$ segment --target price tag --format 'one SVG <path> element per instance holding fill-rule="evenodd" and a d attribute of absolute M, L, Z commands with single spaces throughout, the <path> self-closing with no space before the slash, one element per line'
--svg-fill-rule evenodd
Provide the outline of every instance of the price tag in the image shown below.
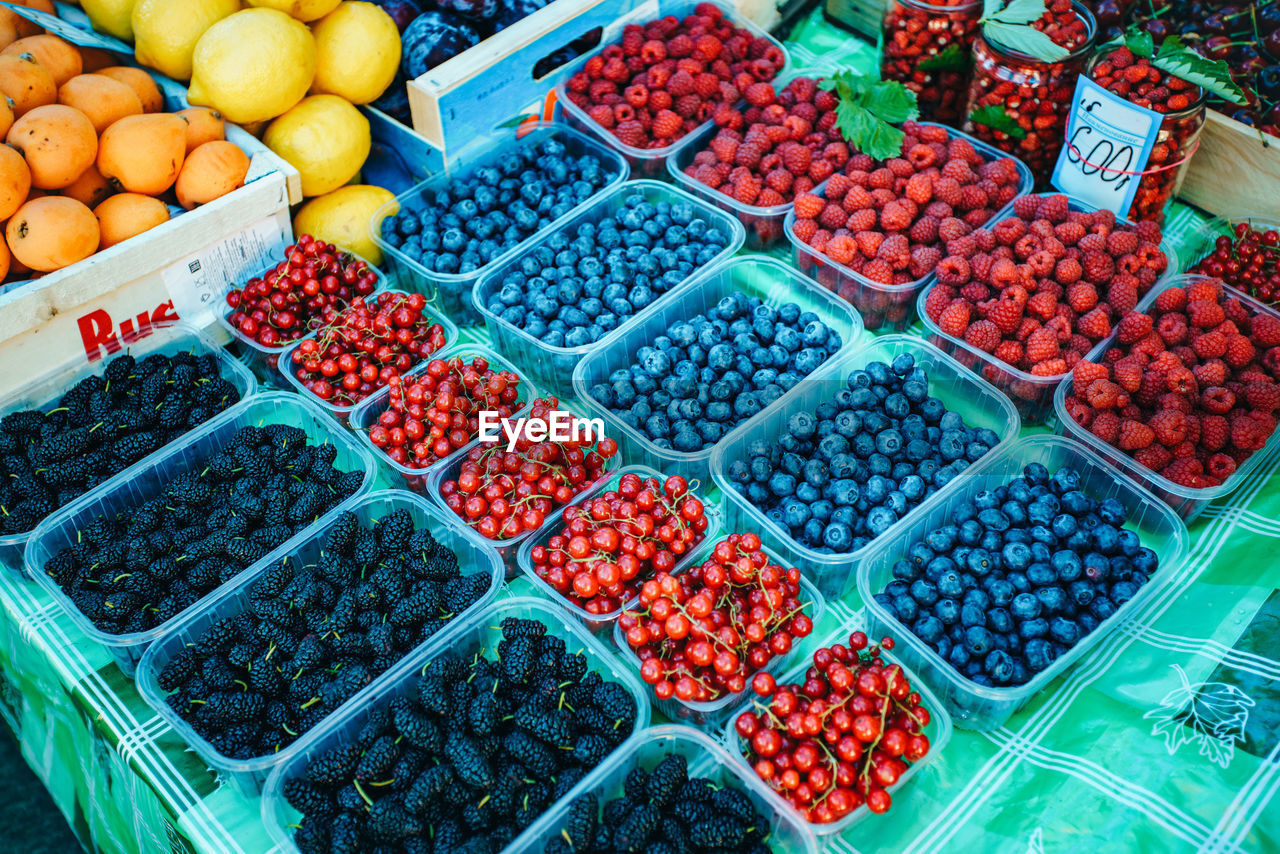
<path fill-rule="evenodd" d="M 223 306 L 222 299 L 228 290 L 273 265 L 275 255 L 288 242 L 287 218 L 282 225 L 278 216 L 270 216 L 162 270 L 162 278 L 180 316 L 193 323 L 208 323 Z"/>
<path fill-rule="evenodd" d="M 98 33 L 81 29 L 55 16 L 35 9 L 4 2 L 2 5 L 22 17 L 42 27 L 51 33 L 78 46 L 96 48 L 118 53 L 133 54 L 133 48 L 121 41 Z M 84 17 L 78 8 L 70 11 Z"/>
<path fill-rule="evenodd" d="M 1068 119 L 1065 143 L 1059 155 L 1052 178 L 1052 184 L 1064 193 L 1122 216 L 1128 213 L 1157 137 L 1162 118 L 1158 113 L 1135 105 L 1101 87 L 1085 76 L 1080 76 L 1074 95 L 1074 107 Z"/>

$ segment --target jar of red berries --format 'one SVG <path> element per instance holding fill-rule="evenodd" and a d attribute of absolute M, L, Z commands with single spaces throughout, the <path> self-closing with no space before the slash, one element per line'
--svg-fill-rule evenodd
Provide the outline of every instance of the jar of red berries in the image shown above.
<path fill-rule="evenodd" d="M 1154 67 L 1148 58 L 1137 56 L 1122 44 L 1103 48 L 1090 61 L 1087 72 L 1090 78 L 1109 91 L 1140 106 L 1163 115 L 1155 143 L 1141 175 L 1134 178 L 1140 183 L 1126 217 L 1133 221 L 1149 220 L 1163 224 L 1166 203 L 1174 195 L 1206 119 L 1206 93 L 1202 88 Z"/>
<path fill-rule="evenodd" d="M 890 0 L 882 24 L 883 43 L 881 66 L 881 78 L 900 82 L 916 93 L 921 120 L 957 125 L 963 117 L 964 99 L 969 81 L 969 59 L 974 38 L 978 32 L 983 3 L 979 0 Z"/>
<path fill-rule="evenodd" d="M 1039 186 L 1047 183 L 1064 141 L 1066 124 L 1078 75 L 1083 72 L 1094 43 L 1096 28 L 1092 15 L 1080 3 L 1069 0 L 1051 0 L 1043 16 L 1032 24 L 1069 53 L 1057 61 L 1042 60 L 1003 46 L 979 33 L 973 44 L 973 69 L 966 110 L 965 131 L 1021 159 L 1029 166 Z M 1016 126 L 1002 130 L 988 123 L 973 121 L 974 112 L 984 108 L 993 112 L 1003 111 Z"/>

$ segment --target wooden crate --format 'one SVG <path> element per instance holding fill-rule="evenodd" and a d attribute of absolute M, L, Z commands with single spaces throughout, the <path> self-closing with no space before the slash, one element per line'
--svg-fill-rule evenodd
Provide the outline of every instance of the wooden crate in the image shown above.
<path fill-rule="evenodd" d="M 1280 140 L 1211 110 L 1199 139 L 1199 147 L 1189 163 L 1178 191 L 1182 200 L 1215 214 L 1230 217 L 1254 215 L 1280 218 Z"/>
<path fill-rule="evenodd" d="M 827 18 L 852 29 L 866 36 L 874 42 L 878 38 L 884 13 L 888 5 L 887 0 L 825 0 L 825 12 Z"/>

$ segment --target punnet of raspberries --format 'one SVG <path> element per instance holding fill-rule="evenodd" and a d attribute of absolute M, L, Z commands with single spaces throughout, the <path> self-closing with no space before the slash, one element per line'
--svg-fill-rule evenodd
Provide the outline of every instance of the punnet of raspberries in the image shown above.
<path fill-rule="evenodd" d="M 1146 312 L 1130 311 L 1118 321 L 1115 342 L 1098 362 L 1083 360 L 1073 370 L 1071 392 L 1064 400 L 1067 415 L 1102 441 L 1116 447 L 1142 465 L 1182 487 L 1203 488 L 1222 484 L 1253 453 L 1262 449 L 1277 426 L 1276 411 L 1280 405 L 1280 318 L 1244 303 L 1217 279 L 1195 277 L 1183 286 L 1172 286 L 1160 292 Z"/>
<path fill-rule="evenodd" d="M 627 146 L 643 149 L 664 148 L 711 118 L 721 125 L 742 124 L 742 118 L 735 106 L 755 84 L 772 80 L 786 63 L 786 56 L 773 41 L 733 25 L 718 6 L 702 2 L 683 20 L 670 15 L 642 25 L 626 25 L 621 42 L 607 47 L 566 82 L 566 97 Z"/>
<path fill-rule="evenodd" d="M 986 162 L 968 139 L 952 135 L 942 126 L 905 122 L 901 156 L 880 162 L 863 153 L 849 152 L 844 142 L 832 142 L 823 149 L 823 156 L 837 171 L 821 191 L 796 195 L 794 233 L 798 239 L 869 280 L 884 284 L 905 284 L 929 275 L 942 257 L 942 245 L 969 235 L 1017 195 L 1021 176 L 1012 157 Z"/>
<path fill-rule="evenodd" d="M 1111 211 L 1071 212 L 1066 195 L 1028 196 L 1017 199 L 1011 216 L 947 244 L 947 255 L 937 264 L 937 281 L 925 298 L 925 314 L 944 333 L 1034 376 L 1051 377 L 1067 373 L 1100 341 L 1110 334 L 1116 321 L 1132 309 L 1165 270 L 1169 262 L 1160 247 L 1161 228 L 1147 221 L 1134 227 L 1118 222 Z"/>

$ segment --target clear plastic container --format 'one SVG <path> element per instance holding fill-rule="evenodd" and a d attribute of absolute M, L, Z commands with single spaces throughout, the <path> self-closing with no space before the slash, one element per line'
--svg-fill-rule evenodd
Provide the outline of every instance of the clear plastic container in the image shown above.
<path fill-rule="evenodd" d="M 340 429 L 321 409 L 291 393 L 267 393 L 253 396 L 194 430 L 177 443 L 127 470 L 127 476 L 97 488 L 45 520 L 32 534 L 24 555 L 26 571 L 62 607 L 79 630 L 91 640 L 109 649 L 123 673 L 131 677 L 147 646 L 162 635 L 168 627 L 203 609 L 211 599 L 262 567 L 276 561 L 310 534 L 327 527 L 355 498 L 367 491 L 374 477 L 375 463 L 348 432 Z M 334 444 L 338 454 L 333 464 L 339 471 L 363 471 L 364 479 L 356 494 L 343 501 L 267 555 L 166 622 L 140 633 L 110 634 L 102 631 L 80 612 L 56 582 L 44 572 L 44 565 L 58 552 L 76 543 L 79 528 L 101 516 L 130 511 L 159 493 L 176 476 L 200 467 L 210 456 L 228 444 L 241 427 L 273 424 L 293 426 L 305 431 L 311 444 Z"/>
<path fill-rule="evenodd" d="M 912 689 L 921 695 L 921 703 L 930 713 L 930 722 L 923 732 L 929 739 L 930 749 L 923 759 L 910 765 L 897 782 L 886 789 L 891 795 L 896 792 L 921 770 L 937 758 L 950 740 L 953 732 L 953 722 L 944 705 L 915 670 L 902 658 L 900 646 L 892 652 L 883 649 L 880 656 L 888 663 L 897 663 L 903 668 Z M 864 804 L 840 820 L 826 824 L 808 823 L 790 803 L 766 785 L 765 787 L 776 810 L 789 812 L 816 836 L 821 847 L 833 837 L 840 836 L 872 814 Z M 757 698 L 753 697 L 735 709 L 728 719 L 722 736 L 729 753 L 740 768 L 753 777 L 757 776 L 741 749 L 740 740 L 735 728 L 735 721 L 740 714 L 753 710 L 757 704 Z M 812 664 L 811 656 L 798 664 L 777 680 L 779 685 L 802 683 L 807 670 Z M 862 618 L 856 617 L 831 638 L 831 643 L 846 641 L 849 634 L 862 627 Z M 867 634 L 879 638 L 868 629 Z"/>
<path fill-rule="evenodd" d="M 638 312 L 620 321 L 616 328 L 597 341 L 577 347 L 552 346 L 494 314 L 486 305 L 490 297 L 501 290 L 508 273 L 555 232 L 572 233 L 583 223 L 595 223 L 624 209 L 627 197 L 639 192 L 652 204 L 664 201 L 671 203 L 684 202 L 694 206 L 699 216 L 728 236 L 728 244 L 705 269 L 733 255 L 743 244 L 743 228 L 733 218 L 689 194 L 658 181 L 629 181 L 595 197 L 590 203 L 545 229 L 519 254 L 490 269 L 476 285 L 473 296 L 474 308 L 481 316 L 495 348 L 523 366 L 539 385 L 563 397 L 572 394 L 571 378 L 578 363 L 587 355 L 597 350 L 644 312 Z M 658 296 L 651 306 L 664 301 L 701 271 L 696 271 L 679 286 Z"/>
<path fill-rule="evenodd" d="M 535 233 L 476 270 L 465 273 L 443 273 L 429 270 L 384 238 L 381 231 L 381 221 L 403 209 L 418 210 L 427 206 L 427 197 L 448 187 L 456 181 L 468 180 L 476 169 L 492 164 L 504 155 L 538 145 L 549 139 L 556 139 L 565 145 L 568 153 L 573 156 L 596 155 L 611 178 L 596 195 L 627 179 L 629 172 L 626 161 L 617 153 L 581 131 L 561 124 L 541 123 L 533 126 L 502 129 L 457 156 L 452 156 L 446 169 L 409 189 L 375 211 L 369 225 L 370 238 L 383 250 L 386 263 L 400 287 L 422 293 L 457 323 L 470 326 L 480 319 L 473 309 L 471 293 L 475 284 L 486 271 L 513 257 L 524 255 L 530 242 L 543 232 Z"/>
<path fill-rule="evenodd" d="M 1119 468 L 1129 477 L 1158 496 L 1188 523 L 1197 517 L 1209 503 L 1233 493 L 1242 482 L 1256 472 L 1274 469 L 1278 461 L 1271 452 L 1280 442 L 1280 429 L 1275 430 L 1268 438 L 1263 448 L 1253 452 L 1224 482 L 1216 486 L 1196 488 L 1180 485 L 1139 463 L 1128 454 L 1097 437 L 1089 430 L 1079 425 L 1067 412 L 1065 401 L 1071 390 L 1071 378 L 1067 377 L 1058 385 L 1053 399 L 1057 420 L 1056 432 L 1082 443 Z M 1136 306 L 1136 311 L 1146 313 L 1160 293 L 1168 288 L 1185 287 L 1195 282 L 1210 280 L 1209 276 L 1183 274 L 1157 284 Z M 1224 286 L 1227 297 L 1234 297 L 1253 314 L 1266 314 L 1280 321 L 1280 312 L 1232 288 Z M 1090 361 L 1101 361 L 1105 353 L 1114 346 L 1118 332 L 1113 332 L 1088 354 Z"/>
<path fill-rule="evenodd" d="M 652 696 L 652 686 L 645 685 L 654 708 L 671 721 L 689 724 L 713 730 L 722 725 L 726 717 L 745 694 L 751 693 L 749 677 L 745 691 L 722 696 L 715 700 L 704 702 L 686 702 L 674 697 L 664 700 Z M 800 584 L 803 611 L 809 616 L 816 630 L 825 612 L 825 599 L 802 572 Z M 792 667 L 800 656 L 811 635 L 797 641 L 789 652 L 782 656 L 775 656 L 761 672 L 776 674 Z M 615 621 L 613 627 L 613 641 L 630 667 L 638 674 L 641 662 L 630 646 L 619 624 Z M 715 539 L 706 539 L 683 565 L 682 570 L 699 565 L 708 559 L 719 541 L 725 539 L 728 534 L 723 534 Z M 794 564 L 784 559 L 770 545 L 762 545 L 762 550 L 774 565 L 790 569 Z M 628 604 L 628 609 L 638 603 L 638 599 Z"/>
<path fill-rule="evenodd" d="M 817 854 L 817 844 L 805 823 L 790 809 L 780 809 L 772 794 L 753 772 L 736 762 L 721 744 L 699 731 L 676 725 L 660 725 L 645 731 L 644 739 L 619 749 L 590 776 L 588 785 L 581 794 L 594 794 L 601 806 L 624 795 L 623 784 L 627 774 L 637 766 L 651 772 L 667 756 L 678 755 L 686 758 L 689 778 L 708 778 L 719 788 L 733 788 L 746 794 L 762 817 L 766 819 L 772 829 L 767 841 L 772 850 L 781 854 Z M 565 831 L 572 801 L 562 801 L 525 831 L 511 848 L 535 854 L 542 854 L 548 844 Z"/>
<path fill-rule="evenodd" d="M 281 379 L 282 371 L 278 370 L 279 357 L 298 341 L 315 336 L 313 332 L 277 347 L 268 347 L 247 336 L 227 318 L 235 311 L 225 304 L 226 294 L 221 294 L 217 322 L 232 339 L 228 349 L 262 381 L 283 388 L 287 387 Z M 379 268 L 354 253 L 348 253 L 365 262 L 378 278 L 370 297 L 389 287 L 388 278 Z M 264 277 L 274 270 L 275 265 L 248 278 Z"/>
<path fill-rule="evenodd" d="M 1011 398 L 1025 425 L 1043 425 L 1053 416 L 1053 395 L 1057 386 L 1068 373 L 1050 376 L 1038 376 L 1014 367 L 956 337 L 945 334 L 927 315 L 925 307 L 932 284 L 920 291 L 917 301 L 919 319 L 924 328 L 924 338 L 953 357 L 970 370 L 979 374 Z M 1162 282 L 1177 273 L 1179 258 L 1166 237 L 1159 246 L 1168 259 L 1168 266 L 1149 292 L 1154 292 Z M 1069 209 L 1074 211 L 1096 212 L 1097 207 L 1075 199 L 1069 199 Z M 1132 223 L 1117 219 L 1117 225 L 1133 227 Z"/>
<path fill-rule="evenodd" d="M 286 367 L 277 371 L 287 380 L 292 390 L 316 404 L 344 425 L 348 424 L 350 417 L 363 400 L 351 405 L 337 405 L 320 399 L 308 391 L 296 375 L 292 365 L 292 357 L 294 352 L 306 338 L 292 343 L 279 354 L 279 359 Z M 446 343 L 436 352 L 422 358 L 414 366 L 415 368 L 457 343 L 459 334 L 458 329 L 449 318 L 440 313 L 434 306 L 427 304 L 422 311 L 422 318 L 431 322 L 442 326 Z M 409 296 L 408 291 L 390 290 L 383 293 Z"/>
<path fill-rule="evenodd" d="M 929 375 L 930 394 L 941 400 L 949 411 L 958 412 L 970 428 L 991 428 L 999 437 L 1001 445 L 1017 437 L 1020 427 L 1019 416 L 1008 398 L 937 348 L 911 335 L 888 335 L 872 339 L 858 349 L 828 364 L 763 412 L 750 426 L 736 429 L 717 445 L 710 462 L 713 480 L 724 496 L 725 525 L 728 530 L 759 530 L 831 600 L 844 599 L 855 587 L 855 569 L 876 542 L 893 539 L 920 510 L 921 504 L 863 548 L 853 552 L 826 554 L 802 545 L 751 502 L 728 476 L 728 468 L 735 460 L 746 460 L 748 445 L 757 440 L 773 441 L 785 431 L 788 418 L 796 412 L 813 412 L 847 386 L 848 375 L 873 361 L 891 362 L 897 355 L 910 354 Z"/>
<path fill-rule="evenodd" d="M 359 703 L 348 702 L 341 711 L 295 743 L 297 751 L 273 771 L 265 786 L 262 801 L 262 818 L 279 851 L 297 854 L 291 831 L 301 816 L 283 797 L 284 782 L 303 773 L 312 758 L 337 745 L 353 741 L 367 721 L 371 710 L 401 696 L 416 696 L 421 672 L 432 662 L 447 656 L 466 657 L 483 650 L 492 659 L 501 636 L 500 624 L 505 618 L 534 619 L 546 624 L 549 633 L 565 640 L 569 652 L 581 652 L 587 660 L 589 671 L 597 671 L 605 680 L 618 683 L 635 699 L 637 712 L 634 732 L 614 751 L 619 754 L 644 739 L 651 714 L 645 686 L 598 640 L 568 614 L 548 601 L 527 597 L 499 599 L 481 612 L 474 612 L 449 630 L 447 637 L 438 636 L 401 662 L 395 679 L 386 679 Z M 548 807 L 548 815 L 561 803 L 570 803 L 586 791 L 612 758 L 608 756 L 598 769 L 589 773 L 561 799 Z M 504 854 L 523 852 L 522 835 L 504 849 Z"/>
<path fill-rule="evenodd" d="M 973 39 L 979 30 L 983 4 L 977 0 L 893 0 L 886 6 L 882 26 L 881 77 L 885 80 L 897 80 L 916 93 L 921 119 L 955 125 L 961 124 L 965 117 L 963 112 L 969 81 L 969 60 Z M 922 70 L 920 66 L 954 47 L 958 51 L 961 69 Z"/>
<path fill-rule="evenodd" d="M 215 354 L 222 376 L 240 392 L 242 402 L 257 391 L 256 379 L 241 363 L 231 358 L 206 335 L 188 324 L 175 322 L 153 326 L 150 334 L 124 346 L 121 350 L 100 361 L 88 362 L 80 350 L 45 355 L 59 359 L 59 363 L 34 384 L 14 392 L 0 400 L 0 417 L 24 410 L 35 409 L 47 412 L 75 385 L 90 376 L 101 375 L 109 361 L 128 353 L 139 360 L 154 354 L 170 356 L 187 351 L 195 355 Z M 24 569 L 23 552 L 27 542 L 36 529 L 27 532 L 0 536 L 0 565 L 15 575 L 21 575 Z M 151 462 L 169 446 L 165 446 L 98 485 L 97 489 L 108 489 L 119 482 L 129 480 L 132 470 Z"/>
<path fill-rule="evenodd" d="M 555 89 L 556 100 L 563 112 L 563 118 L 572 127 L 584 130 L 602 139 L 612 148 L 622 154 L 630 166 L 632 177 L 662 179 L 666 172 L 664 161 L 678 149 L 685 139 L 715 123 L 709 118 L 703 125 L 662 148 L 639 148 L 624 144 L 613 134 L 589 117 L 586 111 L 567 98 L 567 80 L 584 68 L 588 60 L 600 54 L 601 50 L 595 50 L 580 57 L 557 73 L 560 79 Z M 669 15 L 681 19 L 693 14 L 697 6 L 702 4 L 696 0 L 658 0 L 654 3 L 634 8 L 646 10 L 642 16 L 630 15 L 634 20 L 626 22 L 642 25 Z M 784 45 L 753 22 L 739 14 L 732 6 L 718 2 L 707 2 L 721 9 L 725 19 L 735 27 L 749 30 L 755 37 L 766 39 L 781 52 L 784 58 L 784 65 L 777 70 L 774 80 L 783 77 L 790 66 L 790 57 Z"/>
<path fill-rule="evenodd" d="M 605 422 L 607 435 L 618 442 L 621 455 L 630 462 L 641 463 L 669 474 L 681 474 L 691 481 L 706 482 L 710 476 L 710 460 L 714 446 L 692 453 L 662 449 L 591 396 L 590 387 L 606 380 L 612 371 L 630 366 L 639 347 L 649 345 L 673 323 L 704 313 L 716 305 L 719 300 L 738 291 L 774 307 L 793 301 L 804 311 L 816 312 L 830 328 L 842 335 L 842 348 L 830 360 L 849 350 L 863 336 L 862 322 L 849 305 L 780 261 L 764 256 L 739 256 L 701 272 L 637 316 L 624 328 L 616 331 L 578 365 L 573 378 L 575 397 Z M 758 424 L 763 410 L 740 424 Z"/>
<path fill-rule="evenodd" d="M 406 487 L 416 492 L 425 494 L 428 474 L 433 467 L 442 463 L 443 459 L 427 467 L 415 468 L 399 464 L 371 442 L 367 430 L 377 422 L 378 416 L 388 407 L 389 388 L 383 388 L 359 403 L 351 413 L 348 424 L 357 434 L 388 479 L 389 484 L 403 481 Z M 458 343 L 432 355 L 430 360 L 460 357 L 468 364 L 476 357 L 483 357 L 495 370 L 510 370 L 519 377 L 520 399 L 524 403 L 513 412 L 512 418 L 523 417 L 536 394 L 536 389 L 526 376 L 505 358 L 488 348 L 477 345 Z M 420 363 L 403 376 L 407 383 L 425 371 L 429 360 Z"/>
<path fill-rule="evenodd" d="M 932 498 L 892 539 L 881 538 L 858 566 L 858 592 L 866 606 L 871 636 L 891 635 L 897 643 L 894 654 L 924 677 L 925 681 L 940 694 L 959 727 L 984 731 L 997 728 L 1165 587 L 1166 581 L 1184 559 L 1189 542 L 1186 526 L 1164 503 L 1088 448 L 1073 440 L 1049 435 L 1030 436 L 998 448 Z M 1037 462 L 1044 464 L 1051 473 L 1069 465 L 1081 474 L 1081 491 L 1098 500 L 1114 497 L 1124 505 L 1128 520 L 1125 527 L 1137 532 L 1143 544 L 1159 556 L 1158 574 L 1113 615 L 1025 685 L 1013 687 L 986 687 L 970 681 L 892 616 L 874 598 L 892 579 L 892 565 L 933 528 L 949 523 L 953 506 L 982 490 L 995 488 L 1022 474 L 1025 465 Z"/>
<path fill-rule="evenodd" d="M 559 592 L 535 572 L 531 555 L 533 547 L 547 544 L 552 537 L 562 532 L 565 527 L 561 508 L 530 538 L 521 543 L 517 553 L 518 566 L 539 594 L 551 599 L 582 621 L 593 632 L 605 631 L 614 623 L 624 608 L 631 607 L 639 597 L 633 596 L 624 602 L 623 606 L 604 614 L 593 614 Z M 625 466 L 574 499 L 568 506 L 579 506 L 603 492 L 616 488 L 623 475 L 631 473 L 644 478 L 653 477 L 662 482 L 667 475 L 646 466 Z M 721 536 L 720 516 L 716 503 L 710 501 L 696 489 L 691 487 L 689 493 L 702 500 L 708 524 L 702 542 L 676 561 L 674 572 L 678 572 L 689 566 L 703 542 L 715 542 Z"/>
<path fill-rule="evenodd" d="M 785 215 L 784 230 L 793 250 L 793 259 L 799 269 L 857 308 L 867 330 L 901 331 L 912 325 L 916 295 L 937 279 L 934 270 L 914 281 L 897 285 L 875 282 L 808 245 L 795 234 L 795 213 L 791 208 Z M 944 128 L 951 139 L 961 138 L 968 140 L 986 162 L 1012 156 L 953 128 Z M 1033 182 L 1031 172 L 1021 160 L 1013 157 L 1020 176 L 1018 195 L 1030 192 Z M 993 223 L 1004 217 L 1013 208 L 1011 202 L 999 208 L 987 222 Z M 823 196 L 827 182 L 823 181 L 812 193 Z M 929 123 L 920 123 L 925 126 L 941 126 Z"/>
<path fill-rule="evenodd" d="M 244 613 L 251 608 L 250 592 L 266 567 L 287 560 L 299 566 L 312 564 L 320 558 L 334 518 L 325 528 L 313 531 L 269 564 L 261 563 L 199 609 L 176 621 L 148 648 L 138 666 L 135 680 L 142 699 L 213 769 L 233 782 L 239 791 L 248 797 L 257 796 L 271 769 L 287 761 L 297 750 L 300 739 L 276 753 L 247 759 L 234 759 L 224 756 L 164 701 L 168 693 L 157 682 L 162 669 L 184 648 L 197 642 L 208 628 L 217 621 Z M 439 629 L 423 646 L 447 640 L 450 632 L 461 627 L 471 614 L 479 614 L 491 604 L 502 582 L 502 570 L 493 554 L 474 533 L 454 524 L 424 498 L 402 491 L 385 490 L 366 494 L 344 508 L 356 514 L 362 527 L 369 528 L 380 519 L 402 508 L 411 513 L 416 529 L 428 529 L 439 542 L 449 548 L 457 557 L 461 574 L 483 573 L 492 578 L 488 589 L 481 599 Z M 395 680 L 401 673 L 401 665 L 413 657 L 414 650 L 343 703 L 331 716 L 349 707 L 362 705 L 383 683 Z"/>

